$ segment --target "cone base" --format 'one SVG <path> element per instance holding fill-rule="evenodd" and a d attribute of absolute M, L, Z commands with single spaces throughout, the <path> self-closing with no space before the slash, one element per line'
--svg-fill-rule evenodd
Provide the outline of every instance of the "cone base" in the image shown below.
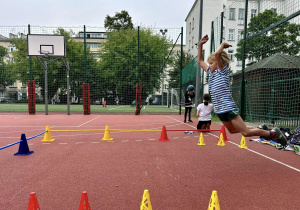
<path fill-rule="evenodd" d="M 29 155 L 33 153 L 34 153 L 34 151 L 30 151 L 27 153 L 16 153 L 13 155 L 18 156 L 24 156 Z"/>
<path fill-rule="evenodd" d="M 45 142 L 51 142 L 55 141 L 55 139 L 47 140 L 44 139 L 40 141 Z"/>
<path fill-rule="evenodd" d="M 159 141 L 171 141 L 169 139 L 165 140 L 160 140 L 159 138 Z"/>
<path fill-rule="evenodd" d="M 239 146 L 239 148 L 249 149 L 248 148 L 247 146 Z"/>
<path fill-rule="evenodd" d="M 207 144 L 204 143 L 201 143 L 199 144 L 196 145 L 204 146 Z"/>
<path fill-rule="evenodd" d="M 112 141 L 113 139 L 114 138 L 107 139 L 103 138 L 100 140 L 105 141 Z"/>

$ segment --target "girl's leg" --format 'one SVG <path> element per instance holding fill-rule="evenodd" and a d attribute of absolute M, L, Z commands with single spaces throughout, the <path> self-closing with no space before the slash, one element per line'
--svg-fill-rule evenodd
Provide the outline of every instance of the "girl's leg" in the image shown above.
<path fill-rule="evenodd" d="M 243 136 L 247 137 L 254 136 L 270 136 L 270 132 L 268 131 L 257 128 L 251 127 L 247 127 L 245 123 L 242 118 L 238 115 L 233 119 L 232 118 L 231 122 L 223 122 L 224 126 L 227 128 L 230 133 L 236 133 L 240 132 Z"/>

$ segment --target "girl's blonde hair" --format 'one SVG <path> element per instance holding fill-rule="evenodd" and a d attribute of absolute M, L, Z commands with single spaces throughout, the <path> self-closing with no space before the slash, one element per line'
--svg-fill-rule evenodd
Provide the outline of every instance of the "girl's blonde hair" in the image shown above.
<path fill-rule="evenodd" d="M 221 58 L 222 62 L 226 64 L 229 69 L 230 60 L 229 55 L 228 56 L 227 52 L 223 51 L 221 53 Z M 212 55 L 211 53 L 207 59 L 207 62 L 211 61 L 215 61 L 216 60 L 215 57 L 215 53 L 212 53 Z"/>

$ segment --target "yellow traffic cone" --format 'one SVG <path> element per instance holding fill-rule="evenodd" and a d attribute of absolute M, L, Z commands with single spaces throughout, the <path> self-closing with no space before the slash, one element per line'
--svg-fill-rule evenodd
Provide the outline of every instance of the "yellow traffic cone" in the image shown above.
<path fill-rule="evenodd" d="M 206 145 L 204 141 L 203 135 L 202 131 L 199 137 L 199 140 L 197 145 L 204 145 L 202 146 Z"/>
<path fill-rule="evenodd" d="M 226 146 L 225 142 L 224 141 L 223 135 L 221 132 L 220 136 L 219 141 L 217 145 L 220 146 Z"/>
<path fill-rule="evenodd" d="M 55 139 L 52 138 L 49 125 L 47 125 L 45 131 L 46 131 L 48 132 L 45 132 L 44 137 L 44 139 L 40 141 L 45 142 L 51 142 L 55 140 Z"/>
<path fill-rule="evenodd" d="M 210 201 L 208 208 L 208 210 L 220 210 L 219 197 L 218 199 L 217 191 L 214 190 L 212 193 Z"/>
<path fill-rule="evenodd" d="M 104 141 L 111 141 L 114 139 L 112 138 L 111 137 L 109 129 L 109 126 L 107 125 L 106 124 L 104 136 L 102 139 Z"/>
<path fill-rule="evenodd" d="M 246 141 L 244 136 L 243 135 L 239 146 L 241 148 L 249 149 L 248 148 L 246 144 Z"/>
<path fill-rule="evenodd" d="M 149 192 L 148 190 L 144 190 L 143 197 L 140 208 L 140 210 L 152 210 L 152 205 L 151 205 Z"/>

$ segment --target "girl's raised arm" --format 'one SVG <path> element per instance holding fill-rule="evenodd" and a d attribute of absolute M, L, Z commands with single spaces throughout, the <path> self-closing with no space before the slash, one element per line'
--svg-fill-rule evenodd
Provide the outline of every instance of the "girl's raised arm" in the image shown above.
<path fill-rule="evenodd" d="M 204 62 L 203 55 L 202 50 L 203 52 L 203 44 L 205 44 L 208 40 L 208 38 L 209 40 L 208 35 L 206 35 L 199 41 L 198 46 L 198 63 L 200 66 L 204 71 L 205 73 L 208 67 L 208 65 Z"/>
<path fill-rule="evenodd" d="M 224 67 L 221 57 L 221 52 L 222 54 L 223 49 L 227 48 L 232 47 L 232 46 L 225 42 L 223 42 L 218 48 L 215 53 L 215 59 L 216 57 L 217 67 L 218 65 L 219 69 L 223 69 Z"/>

